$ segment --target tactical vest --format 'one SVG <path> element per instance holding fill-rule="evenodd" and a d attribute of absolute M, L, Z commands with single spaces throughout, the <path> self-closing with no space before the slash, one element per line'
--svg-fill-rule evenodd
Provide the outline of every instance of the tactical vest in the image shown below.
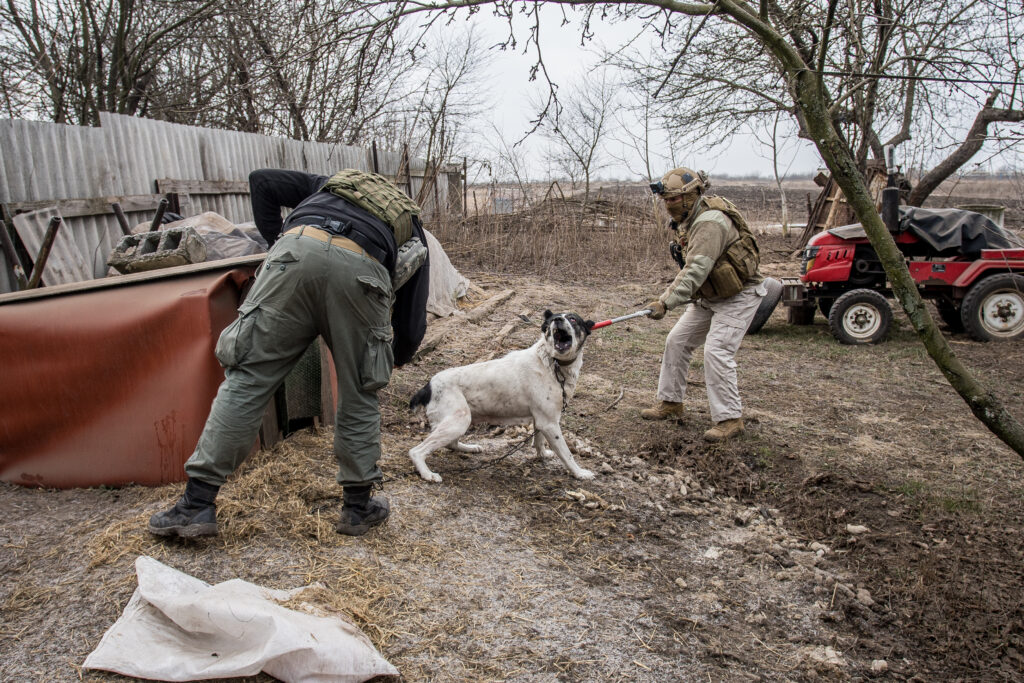
<path fill-rule="evenodd" d="M 707 210 L 718 210 L 728 216 L 739 234 L 738 238 L 730 244 L 715 263 L 707 278 L 698 291 L 699 297 L 720 299 L 733 296 L 743 290 L 746 281 L 756 276 L 759 264 L 759 247 L 743 216 L 733 204 L 724 198 L 713 196 L 706 196 L 701 199 Z M 692 217 L 685 228 L 688 232 L 702 211 Z"/>
<path fill-rule="evenodd" d="M 353 169 L 345 169 L 334 174 L 321 189 L 328 191 L 363 209 L 381 220 L 392 229 L 397 247 L 400 247 L 413 236 L 413 216 L 419 216 L 421 208 L 403 192 L 381 175 Z"/>

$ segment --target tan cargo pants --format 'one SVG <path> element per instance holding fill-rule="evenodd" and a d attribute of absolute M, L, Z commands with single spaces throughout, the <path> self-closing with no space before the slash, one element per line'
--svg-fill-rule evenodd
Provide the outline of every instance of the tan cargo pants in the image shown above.
<path fill-rule="evenodd" d="M 239 312 L 239 317 L 221 333 L 215 352 L 226 373 L 195 451 L 185 465 L 187 475 L 219 487 L 252 451 L 263 414 L 273 394 L 317 335 L 322 335 L 332 354 L 338 380 L 334 448 L 338 466 L 337 481 L 343 485 L 380 481 L 380 417 L 377 390 L 388 383 L 393 364 L 391 341 L 390 310 L 394 300 L 388 270 L 371 258 L 305 235 L 285 234 L 274 244 Z"/>
<path fill-rule="evenodd" d="M 703 344 L 705 379 L 711 417 L 714 422 L 742 417 L 742 406 L 738 390 L 735 355 L 766 291 L 763 284 L 749 286 L 735 296 L 719 301 L 701 300 L 689 306 L 667 336 L 659 379 L 658 400 L 683 403 L 686 392 L 686 378 L 693 352 Z"/>

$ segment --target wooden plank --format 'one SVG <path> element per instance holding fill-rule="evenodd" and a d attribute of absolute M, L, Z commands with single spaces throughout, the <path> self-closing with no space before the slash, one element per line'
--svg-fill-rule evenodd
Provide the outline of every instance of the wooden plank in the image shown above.
<path fill-rule="evenodd" d="M 7 204 L 8 210 L 13 214 L 25 213 L 53 207 L 65 218 L 100 215 L 113 215 L 112 203 L 119 203 L 124 212 L 154 211 L 165 196 L 161 194 L 145 195 L 108 196 L 103 197 L 74 199 L 58 199 L 24 202 L 12 202 Z"/>
<path fill-rule="evenodd" d="M 250 191 L 248 181 L 218 180 L 188 180 L 163 178 L 155 181 L 158 192 L 163 193 L 202 194 L 249 194 Z"/>
<path fill-rule="evenodd" d="M 167 268 L 125 275 L 115 276 L 20 292 L 0 294 L 0 305 L 51 296 L 76 293 L 109 287 L 115 287 L 142 281 L 182 276 L 209 270 L 229 270 L 238 266 L 258 266 L 266 258 L 266 254 L 257 254 Z"/>

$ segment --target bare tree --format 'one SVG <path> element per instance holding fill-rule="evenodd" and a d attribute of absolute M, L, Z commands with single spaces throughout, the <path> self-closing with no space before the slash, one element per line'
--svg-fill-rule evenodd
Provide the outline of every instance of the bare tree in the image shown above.
<path fill-rule="evenodd" d="M 789 226 L 789 216 L 788 205 L 784 181 L 795 159 L 795 152 L 786 166 L 780 173 L 780 159 L 791 145 L 786 143 L 794 138 L 788 136 L 780 140 L 780 125 L 783 113 L 777 112 L 765 130 L 755 132 L 754 136 L 761 145 L 769 151 L 769 158 L 772 163 L 773 175 L 780 197 L 780 205 L 782 233 L 784 237 L 788 236 Z"/>
<path fill-rule="evenodd" d="M 437 172 L 440 167 L 463 155 L 460 148 L 470 131 L 472 122 L 484 109 L 486 85 L 482 77 L 489 58 L 477 35 L 470 29 L 463 32 L 446 31 L 435 36 L 429 42 L 421 41 L 422 53 L 413 69 L 410 80 L 418 85 L 406 99 L 401 110 L 404 129 L 401 138 L 408 141 L 410 153 L 424 159 L 427 166 L 428 174 L 417 199 L 422 202 L 436 183 Z"/>
<path fill-rule="evenodd" d="M 801 55 L 807 66 L 827 83 L 827 114 L 853 152 L 858 168 L 864 171 L 869 158 L 883 159 L 883 147 L 913 141 L 928 151 L 926 161 L 932 165 L 910 202 L 921 203 L 939 182 L 969 160 L 991 136 L 998 124 L 1021 122 L 1024 112 L 1019 85 L 1001 89 L 998 82 L 1019 83 L 1021 73 L 1018 37 L 1024 29 L 1021 4 L 1012 0 L 855 0 L 820 3 L 771 1 L 757 6 L 738 4 L 773 26 Z M 659 17 L 649 13 L 652 29 L 657 30 L 663 50 L 653 54 L 621 53 L 619 65 L 634 72 L 633 86 L 647 90 L 654 80 L 666 116 L 688 127 L 690 143 L 707 148 L 718 144 L 741 130 L 767 126 L 775 114 L 782 111 L 796 120 L 804 137 L 812 137 L 786 82 L 789 76 L 765 46 L 736 40 L 736 23 L 709 20 L 700 3 L 629 3 L 638 15 L 637 4 L 663 8 Z M 687 6 L 696 8 L 691 22 L 671 22 L 666 16 Z"/>
<path fill-rule="evenodd" d="M 18 115 L 35 114 L 62 123 L 98 124 L 98 112 L 105 111 L 135 115 L 147 113 L 150 93 L 158 79 L 162 60 L 216 13 L 217 0 L 150 0 L 144 3 L 133 0 L 106 0 L 102 2 L 80 2 L 76 0 L 6 0 L 0 8 L 0 42 L 7 50 L 5 66 L 14 73 L 3 80 L 9 111 Z M 15 90 L 16 85 L 33 87 Z"/>
<path fill-rule="evenodd" d="M 544 120 L 540 129 L 541 135 L 551 143 L 547 155 L 554 165 L 575 183 L 582 182 L 584 190 L 583 209 L 588 204 L 593 177 L 606 163 L 606 145 L 612 122 L 612 112 L 616 97 L 614 85 L 608 78 L 606 72 L 602 71 L 597 76 L 593 75 L 574 86 L 562 97 L 554 116 Z"/>
<path fill-rule="evenodd" d="M 80 2 L 76 0 L 2 0 L 0 7 L 0 102 L 11 117 L 47 118 L 57 122 L 95 125 L 104 111 L 311 140 L 354 144 L 395 132 L 399 104 L 408 93 L 414 54 L 409 32 L 385 23 L 369 33 L 354 30 L 362 3 L 345 0 L 305 0 L 299 8 L 286 0 L 172 0 Z"/>
<path fill-rule="evenodd" d="M 624 107 L 618 113 L 617 120 L 619 134 L 624 137 L 617 140 L 634 153 L 644 166 L 638 170 L 630 169 L 642 177 L 652 180 L 656 172 L 652 167 L 652 162 L 660 155 L 651 148 L 656 144 L 654 140 L 657 130 L 655 109 L 652 94 L 648 88 L 629 91 Z M 631 160 L 627 158 L 617 158 L 620 162 L 630 166 Z"/>

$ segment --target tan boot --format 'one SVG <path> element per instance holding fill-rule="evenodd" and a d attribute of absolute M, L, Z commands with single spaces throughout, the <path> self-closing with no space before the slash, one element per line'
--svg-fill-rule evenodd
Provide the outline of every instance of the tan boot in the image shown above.
<path fill-rule="evenodd" d="M 659 404 L 651 408 L 644 409 L 640 411 L 641 418 L 647 420 L 681 419 L 684 414 L 684 407 L 682 403 L 665 401 L 661 401 Z"/>
<path fill-rule="evenodd" d="M 713 427 L 705 432 L 704 439 L 710 442 L 721 442 L 743 433 L 744 431 L 744 426 L 742 418 L 736 418 L 719 422 Z"/>

